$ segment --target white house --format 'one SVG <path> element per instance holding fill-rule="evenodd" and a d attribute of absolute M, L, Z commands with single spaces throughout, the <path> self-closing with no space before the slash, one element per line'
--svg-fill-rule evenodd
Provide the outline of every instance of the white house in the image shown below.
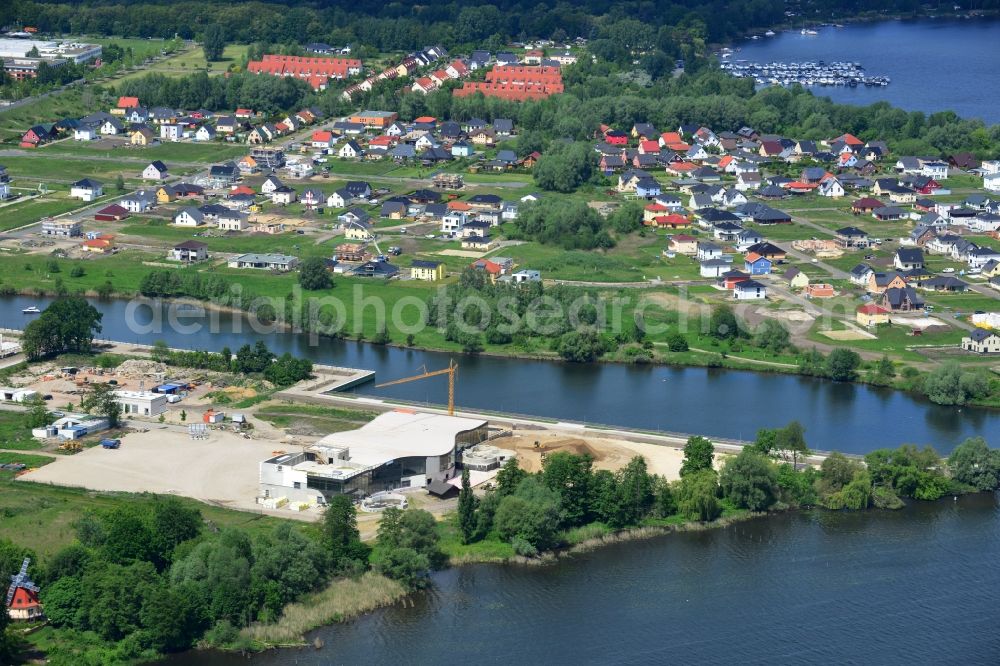
<path fill-rule="evenodd" d="M 327 199 L 327 206 L 331 208 L 345 208 L 353 198 L 351 194 L 345 189 L 341 188 L 333 192 Z"/>
<path fill-rule="evenodd" d="M 161 140 L 170 141 L 174 142 L 179 141 L 182 136 L 183 132 L 182 126 L 175 124 L 169 124 L 165 123 L 165 124 L 160 125 L 160 136 Z"/>
<path fill-rule="evenodd" d="M 451 211 L 442 217 L 441 230 L 444 233 L 456 233 L 461 231 L 467 222 L 467 216 L 465 212 L 459 211 Z"/>
<path fill-rule="evenodd" d="M 71 197 L 79 199 L 85 202 L 91 202 L 102 196 L 103 192 L 102 185 L 96 181 L 85 178 L 72 184 L 70 194 Z"/>
<path fill-rule="evenodd" d="M 820 196 L 832 197 L 837 198 L 845 195 L 845 189 L 839 180 L 833 176 L 822 181 L 819 185 L 817 192 Z"/>
<path fill-rule="evenodd" d="M 100 134 L 99 128 L 89 125 L 87 126 L 82 126 L 74 129 L 74 140 L 79 141 L 89 141 L 96 140 Z"/>
<path fill-rule="evenodd" d="M 177 213 L 174 218 L 174 224 L 178 226 L 195 227 L 204 224 L 204 214 L 196 208 L 192 207 L 186 207 Z"/>
<path fill-rule="evenodd" d="M 287 205 L 296 201 L 296 192 L 292 187 L 283 186 L 274 190 L 270 195 L 272 203 L 280 205 Z"/>
<path fill-rule="evenodd" d="M 128 416 L 132 415 L 154 417 L 166 412 L 167 398 L 166 394 L 154 393 L 146 391 L 129 391 L 122 390 L 114 392 L 115 401 L 121 406 L 123 415 Z"/>
<path fill-rule="evenodd" d="M 732 263 L 723 259 L 710 259 L 699 262 L 699 273 L 701 277 L 712 278 L 716 278 L 732 269 Z"/>
<path fill-rule="evenodd" d="M 285 186 L 275 175 L 269 175 L 260 186 L 260 190 L 262 194 L 269 195 L 276 191 L 278 189 Z"/>
<path fill-rule="evenodd" d="M 245 231 L 248 227 L 248 214 L 237 211 L 230 211 L 219 215 L 217 222 L 217 229 L 225 231 Z"/>
<path fill-rule="evenodd" d="M 984 173 L 983 180 L 983 188 L 989 191 L 996 192 L 1000 192 L 1000 172 Z"/>
<path fill-rule="evenodd" d="M 754 280 L 746 280 L 736 284 L 733 288 L 733 295 L 736 300 L 762 300 L 766 298 L 766 286 Z"/>
<path fill-rule="evenodd" d="M 942 180 L 947 178 L 949 169 L 948 164 L 944 162 L 935 161 L 931 162 L 924 162 L 921 166 L 919 174 L 934 179 L 940 183 Z"/>
<path fill-rule="evenodd" d="M 161 181 L 168 177 L 168 170 L 162 161 L 156 160 L 147 165 L 142 173 L 142 179 L 144 180 Z"/>
<path fill-rule="evenodd" d="M 345 143 L 338 151 L 338 157 L 343 158 L 356 158 L 360 156 L 362 151 L 359 145 L 354 141 L 352 140 Z"/>
<path fill-rule="evenodd" d="M 202 125 L 195 133 L 194 138 L 196 141 L 205 142 L 213 140 L 216 135 L 216 129 L 206 125 Z"/>

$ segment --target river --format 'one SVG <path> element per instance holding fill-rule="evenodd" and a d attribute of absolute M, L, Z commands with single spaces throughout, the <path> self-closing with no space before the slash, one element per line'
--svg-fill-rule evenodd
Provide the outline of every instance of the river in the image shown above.
<path fill-rule="evenodd" d="M 397 606 L 315 632 L 326 647 L 265 653 L 251 658 L 215 653 L 186 653 L 162 662 L 168 666 L 330 666 L 336 664 L 775 664 L 996 664 L 1000 659 L 1000 570 L 994 559 L 1000 548 L 1000 507 L 994 494 L 936 503 L 918 503 L 899 512 L 834 513 L 816 511 L 773 516 L 721 529 L 623 543 L 567 558 L 552 566 L 464 566 L 435 574 L 431 590 L 414 595 L 415 608 Z"/>
<path fill-rule="evenodd" d="M 808 442 L 813 449 L 859 453 L 903 443 L 930 444 L 945 454 L 966 437 L 983 434 L 993 445 L 1000 445 L 1000 410 L 941 407 L 902 392 L 796 376 L 715 369 L 613 364 L 576 364 L 457 354 L 458 371 L 456 404 L 461 407 L 619 426 L 702 434 L 750 440 L 758 428 L 781 426 L 796 418 L 805 426 Z M 160 339 L 177 348 L 217 350 L 262 340 L 278 354 L 287 352 L 326 364 L 375 370 L 377 381 L 385 381 L 447 366 L 449 354 L 374 345 L 352 341 L 322 339 L 313 347 L 307 335 L 255 333 L 243 316 L 220 313 L 218 331 L 180 332 L 168 326 L 151 333 L 126 324 L 128 300 L 93 301 L 104 314 L 102 338 L 148 344 Z M 447 380 L 443 377 L 381 389 L 369 384 L 356 388 L 356 392 L 438 405 L 446 400 Z M 20 311 L 29 305 L 43 307 L 52 299 L 32 297 L 4 297 L 0 299 L 0 327 L 21 328 L 29 318 Z M 141 328 L 154 319 L 153 307 L 147 305 L 137 310 L 133 319 Z M 157 305 L 157 317 L 164 306 Z"/>
<path fill-rule="evenodd" d="M 922 19 L 850 24 L 842 28 L 828 27 L 817 28 L 819 35 L 803 35 L 797 31 L 780 33 L 774 37 L 743 41 L 732 58 L 756 62 L 847 61 L 860 63 L 870 75 L 883 75 L 891 78 L 891 84 L 882 88 L 817 86 L 811 88 L 817 96 L 828 96 L 837 102 L 859 105 L 865 105 L 884 100 L 899 108 L 930 113 L 943 110 L 952 110 L 962 117 L 983 119 L 988 124 L 1000 123 L 1000 110 L 995 95 L 983 92 L 1000 90 L 1000 69 L 996 62 L 1000 40 L 1000 19 Z"/>

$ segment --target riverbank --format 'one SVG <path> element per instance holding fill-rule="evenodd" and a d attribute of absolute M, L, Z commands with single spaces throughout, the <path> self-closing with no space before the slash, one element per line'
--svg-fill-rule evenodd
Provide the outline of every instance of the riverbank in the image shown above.
<path fill-rule="evenodd" d="M 684 349 L 672 350 L 669 343 L 659 340 L 650 342 L 625 344 L 594 359 L 588 363 L 643 367 L 694 368 L 718 369 L 828 379 L 827 357 L 815 349 L 790 347 L 777 354 L 755 346 L 751 337 L 729 341 L 697 334 Z M 414 342 L 409 335 L 405 342 L 387 336 L 383 339 L 361 334 L 354 336 L 305 331 L 283 320 L 264 324 L 269 332 L 306 336 L 314 347 L 330 342 L 349 342 L 410 352 L 425 352 L 502 359 L 567 363 L 557 352 L 537 349 L 528 351 L 508 345 L 485 345 L 476 352 L 463 351 L 458 343 L 449 343 L 440 335 L 423 335 L 420 343 Z M 192 321 L 196 327 L 222 328 L 218 317 L 224 315 L 236 330 L 259 330 L 263 324 L 251 318 L 253 314 L 230 305 L 187 297 L 156 299 L 139 297 L 139 302 L 148 304 L 150 311 L 163 310 L 154 318 L 165 337 L 172 331 L 169 327 L 183 329 Z M 860 350 L 857 369 L 835 378 L 836 383 L 850 383 L 903 392 L 915 399 L 927 399 L 923 380 L 929 375 L 903 360 L 890 358 L 891 373 L 885 375 L 881 358 L 890 355 Z M 987 409 L 1000 409 L 1000 386 L 986 395 L 972 396 L 958 403 Z M 36 289 L 17 290 L 24 297 L 38 294 Z M 134 304 L 135 300 L 112 299 L 101 302 Z M 983 372 L 986 368 L 976 359 L 976 367 L 971 367 L 970 372 Z M 426 344 L 432 338 L 441 338 L 441 344 Z M 925 366 L 941 368 L 928 358 Z M 140 328 L 146 324 L 136 321 Z M 201 314 L 193 316 L 200 308 Z"/>

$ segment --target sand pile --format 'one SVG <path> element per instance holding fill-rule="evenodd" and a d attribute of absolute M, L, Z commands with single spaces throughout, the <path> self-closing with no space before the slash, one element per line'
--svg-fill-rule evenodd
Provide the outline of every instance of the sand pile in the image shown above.
<path fill-rule="evenodd" d="M 162 363 L 150 360 L 136 359 L 125 360 L 114 372 L 119 376 L 130 379 L 138 379 L 152 376 L 165 374 L 166 370 L 166 366 Z"/>

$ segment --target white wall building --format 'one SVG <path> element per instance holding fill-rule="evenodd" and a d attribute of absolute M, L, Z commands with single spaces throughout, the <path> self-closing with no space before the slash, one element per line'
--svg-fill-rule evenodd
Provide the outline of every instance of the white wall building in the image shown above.
<path fill-rule="evenodd" d="M 474 419 L 398 411 L 383 413 L 359 429 L 327 435 L 303 452 L 281 454 L 260 463 L 260 501 L 285 497 L 291 501 L 324 504 L 327 497 L 343 493 L 360 498 L 380 491 L 423 486 L 434 481 L 445 481 L 456 476 L 458 453 L 486 440 L 488 422 Z"/>
<path fill-rule="evenodd" d="M 166 412 L 167 400 L 167 395 L 145 391 L 132 391 L 120 390 L 114 392 L 114 396 L 122 408 L 123 415 L 130 416 L 130 415 L 154 417 Z"/>

